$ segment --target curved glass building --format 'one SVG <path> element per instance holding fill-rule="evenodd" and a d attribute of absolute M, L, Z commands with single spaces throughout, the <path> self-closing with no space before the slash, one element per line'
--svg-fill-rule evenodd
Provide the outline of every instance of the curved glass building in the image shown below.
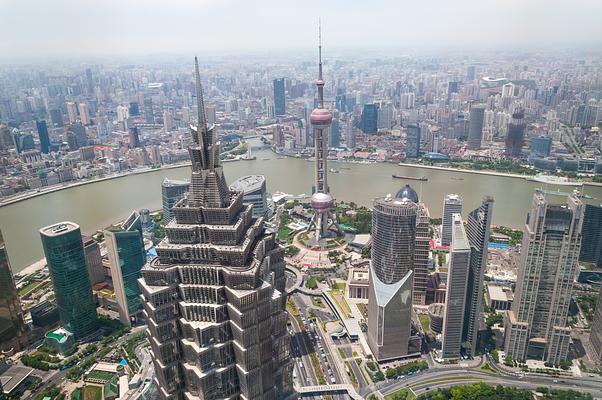
<path fill-rule="evenodd" d="M 77 340 L 81 339 L 96 332 L 98 326 L 97 313 L 87 268 L 80 227 L 72 222 L 62 222 L 40 229 L 42 243 L 52 281 L 61 320 L 65 327 L 72 332 Z"/>

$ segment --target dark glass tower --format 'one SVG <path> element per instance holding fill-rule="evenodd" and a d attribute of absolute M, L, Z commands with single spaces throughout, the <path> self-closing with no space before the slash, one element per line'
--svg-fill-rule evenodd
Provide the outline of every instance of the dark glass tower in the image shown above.
<path fill-rule="evenodd" d="M 365 104 L 362 111 L 361 120 L 361 128 L 364 133 L 377 133 L 378 111 L 378 106 L 375 104 Z"/>
<path fill-rule="evenodd" d="M 286 114 L 285 89 L 285 81 L 283 77 L 279 79 L 274 79 L 273 84 L 275 115 L 281 116 Z"/>
<path fill-rule="evenodd" d="M 41 121 L 36 121 L 36 125 L 39 137 L 40 143 L 40 151 L 45 154 L 49 154 L 50 143 L 48 131 L 46 121 L 44 120 L 39 120 Z"/>
<path fill-rule="evenodd" d="M 602 207 L 588 204 L 585 208 L 582 231 L 582 244 L 579 257 L 579 261 L 595 263 L 598 266 L 602 266 Z"/>
<path fill-rule="evenodd" d="M 192 144 L 189 148 L 192 165 L 190 192 L 172 208 L 175 219 L 166 225 L 166 237 L 156 246 L 157 256 L 143 268 L 140 284 L 159 391 L 163 399 L 285 399 L 292 390 L 292 367 L 290 359 L 290 339 L 286 327 L 286 306 L 284 249 L 277 245 L 274 234 L 265 232 L 263 218 L 253 218 L 251 204 L 243 205 L 243 192 L 229 191 L 219 159 L 219 148 L 213 128 L 206 125 L 198 64 L 195 58 L 198 112 L 198 126 L 191 126 Z"/>
<path fill-rule="evenodd" d="M 146 257 L 142 235 L 142 230 L 139 213 L 134 211 L 122 225 L 104 231 L 111 274 L 121 322 L 127 326 L 131 326 L 131 321 L 142 313 L 142 305 L 138 280 L 141 276 L 141 270 L 146 262 Z"/>
<path fill-rule="evenodd" d="M 505 152 L 506 156 L 511 157 L 520 157 L 522 148 L 524 142 L 524 138 L 525 130 L 526 126 L 524 120 L 524 111 L 519 109 L 512 114 L 512 119 L 508 124 L 508 128 L 505 143 Z"/>
<path fill-rule="evenodd" d="M 22 309 L 15 285 L 14 278 L 11 269 L 7 252 L 1 231 L 0 232 L 0 350 L 3 351 L 13 349 L 17 350 L 27 343 L 27 330 L 23 318 Z"/>
<path fill-rule="evenodd" d="M 42 243 L 52 281 L 58 307 L 62 322 L 68 330 L 74 333 L 76 339 L 81 339 L 96 332 L 98 325 L 97 314 L 88 273 L 80 229 L 78 225 L 72 222 L 63 222 L 40 229 Z"/>
<path fill-rule="evenodd" d="M 481 148 L 482 137 L 483 133 L 484 113 L 485 109 L 484 105 L 472 105 L 470 109 L 470 116 L 468 138 L 468 148 L 472 150 L 476 150 Z"/>
<path fill-rule="evenodd" d="M 494 202 L 492 196 L 485 196 L 480 207 L 470 212 L 468 218 L 466 232 L 470 246 L 471 251 L 471 255 L 467 279 L 466 301 L 464 314 L 463 337 L 462 341 L 463 345 L 463 351 L 468 355 L 473 357 L 476 353 L 478 338 L 479 322 L 482 309 L 484 274 L 486 268 L 488 243 L 489 243 L 490 228 L 493 214 L 493 206 Z"/>
<path fill-rule="evenodd" d="M 406 146 L 406 156 L 410 158 L 415 158 L 419 157 L 420 153 L 420 144 L 421 134 L 419 125 L 411 124 L 413 125 L 408 125 L 407 129 Z"/>

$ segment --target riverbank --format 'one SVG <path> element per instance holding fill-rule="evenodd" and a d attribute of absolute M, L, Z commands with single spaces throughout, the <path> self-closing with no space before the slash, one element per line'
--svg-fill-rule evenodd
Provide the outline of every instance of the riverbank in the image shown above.
<path fill-rule="evenodd" d="M 191 162 L 185 162 L 187 163 L 171 164 L 162 166 L 159 168 L 147 168 L 134 170 L 124 173 L 100 177 L 82 181 L 78 181 L 63 185 L 54 185 L 38 190 L 32 190 L 25 192 L 0 200 L 0 207 L 1 207 L 16 203 L 36 197 L 63 190 L 76 187 L 109 180 L 121 178 L 129 176 L 143 174 L 157 171 L 166 170 L 190 166 Z"/>
<path fill-rule="evenodd" d="M 488 170 L 474 170 L 449 167 L 435 166 L 418 164 L 406 163 L 398 163 L 399 166 L 415 168 L 420 169 L 427 169 L 451 172 L 465 173 L 474 174 L 494 176 L 526 180 L 534 176 L 528 175 L 516 174 L 510 173 L 506 173 Z M 602 183 L 593 182 L 587 181 L 575 181 L 575 182 L 585 186 L 602 187 Z"/>

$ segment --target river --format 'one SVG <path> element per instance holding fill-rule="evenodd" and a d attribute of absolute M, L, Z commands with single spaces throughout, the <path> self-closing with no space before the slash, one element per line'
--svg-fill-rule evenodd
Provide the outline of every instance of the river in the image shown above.
<path fill-rule="evenodd" d="M 80 225 L 84 234 L 90 234 L 126 217 L 132 210 L 146 208 L 153 210 L 161 208 L 161 182 L 166 177 L 177 179 L 189 179 L 190 167 L 182 167 L 171 169 L 161 169 L 142 174 L 132 175 L 64 189 L 0 207 L 0 224 L 14 273 L 43 257 L 39 233 L 41 227 L 64 220 L 70 220 Z M 352 201 L 361 205 L 370 206 L 373 198 L 395 193 L 406 181 L 392 178 L 392 174 L 411 176 L 428 176 L 428 182 L 407 181 L 418 193 L 422 201 L 426 202 L 432 217 L 441 217 L 444 194 L 459 193 L 464 199 L 463 215 L 477 207 L 484 195 L 492 195 L 495 199 L 493 223 L 517 228 L 523 226 L 534 190 L 542 184 L 517 178 L 446 171 L 399 166 L 387 163 L 367 164 L 357 164 L 329 162 L 329 168 L 339 169 L 340 173 L 329 173 L 328 178 L 332 194 L 339 200 Z M 262 174 L 266 176 L 268 192 L 280 191 L 296 194 L 311 193 L 314 163 L 301 159 L 278 158 L 268 150 L 255 151 L 256 160 L 225 163 L 224 168 L 228 182 L 247 174 Z M 586 192 L 593 197 L 589 202 L 599 202 L 602 197 L 602 187 L 587 187 Z M 553 196 L 556 201 L 563 201 L 562 197 Z M 570 187 L 560 187 L 562 191 L 569 191 Z"/>

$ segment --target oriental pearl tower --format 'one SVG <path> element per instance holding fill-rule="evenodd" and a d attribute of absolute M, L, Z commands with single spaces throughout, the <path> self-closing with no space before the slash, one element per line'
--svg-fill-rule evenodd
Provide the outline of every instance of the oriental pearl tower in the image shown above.
<path fill-rule="evenodd" d="M 330 195 L 327 180 L 327 167 L 328 133 L 333 117 L 330 111 L 325 108 L 324 103 L 324 83 L 322 70 L 322 66 L 321 25 L 319 28 L 319 76 L 316 84 L 318 92 L 318 107 L 311 112 L 310 119 L 313 131 L 315 150 L 315 191 L 311 198 L 311 206 L 314 211 L 314 214 L 307 230 L 315 232 L 314 238 L 316 242 L 327 237 L 330 229 L 342 234 L 341 230 L 337 223 L 335 214 L 331 210 L 334 203 L 334 198 Z"/>

